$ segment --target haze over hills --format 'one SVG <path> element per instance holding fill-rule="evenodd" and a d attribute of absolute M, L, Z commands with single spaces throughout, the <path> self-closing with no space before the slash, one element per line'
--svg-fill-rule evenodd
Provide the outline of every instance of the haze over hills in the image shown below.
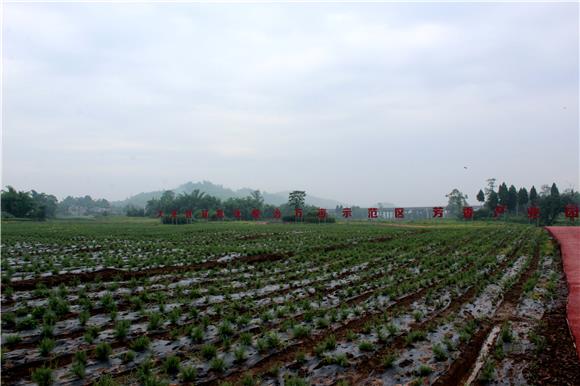
<path fill-rule="evenodd" d="M 235 190 L 213 183 L 209 181 L 195 182 L 190 181 L 172 190 L 177 194 L 184 193 L 190 193 L 196 189 L 207 194 L 222 199 L 241 197 L 246 197 L 253 191 L 258 189 L 244 188 Z M 162 196 L 163 190 L 158 191 L 144 192 L 134 195 L 124 200 L 112 202 L 112 205 L 122 207 L 128 205 L 132 205 L 138 207 L 144 207 L 149 199 Z M 262 191 L 265 203 L 273 205 L 280 205 L 288 202 L 288 195 L 290 191 L 285 191 L 273 193 Z M 307 190 L 306 204 L 311 205 L 328 208 L 333 208 L 342 203 L 334 199 L 322 198 L 310 195 Z M 383 206 L 393 206 L 389 203 L 383 203 Z"/>

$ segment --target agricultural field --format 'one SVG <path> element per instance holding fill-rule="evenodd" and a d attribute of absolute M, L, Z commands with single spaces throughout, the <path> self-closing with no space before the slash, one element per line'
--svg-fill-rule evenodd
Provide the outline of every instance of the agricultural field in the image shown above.
<path fill-rule="evenodd" d="M 392 226 L 362 223 L 309 225 L 252 223 L 200 223 L 179 226 L 163 225 L 153 220 L 112 220 L 96 221 L 4 222 L 2 228 L 2 383 L 8 385 L 48 384 L 77 385 L 240 384 L 247 385 L 422 384 L 453 385 L 467 382 L 497 384 L 573 384 L 580 373 L 562 312 L 566 294 L 559 252 L 543 229 L 524 225 L 443 223 L 435 226 Z M 561 371 L 561 362 L 567 358 L 566 369 Z"/>

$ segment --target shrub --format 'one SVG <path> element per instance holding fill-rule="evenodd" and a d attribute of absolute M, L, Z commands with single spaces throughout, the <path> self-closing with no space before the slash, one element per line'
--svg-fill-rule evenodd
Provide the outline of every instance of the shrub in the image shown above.
<path fill-rule="evenodd" d="M 505 323 L 502 327 L 500 334 L 501 334 L 501 339 L 504 343 L 508 343 L 512 342 L 513 338 L 513 336 L 511 330 L 511 326 L 507 323 Z"/>
<path fill-rule="evenodd" d="M 236 363 L 240 363 L 244 361 L 246 357 L 245 348 L 242 346 L 240 347 L 234 351 L 234 360 Z"/>
<path fill-rule="evenodd" d="M 396 361 L 396 357 L 393 353 L 389 353 L 382 357 L 382 364 L 385 368 L 389 368 L 393 366 L 395 359 Z"/>
<path fill-rule="evenodd" d="M 374 350 L 374 346 L 372 342 L 368 341 L 362 341 L 359 345 L 358 347 L 360 351 L 369 352 L 367 351 L 372 351 Z"/>
<path fill-rule="evenodd" d="M 112 350 L 111 346 L 107 343 L 106 342 L 102 342 L 95 347 L 95 354 L 97 359 L 101 361 L 108 361 L 110 355 L 112 351 Z"/>
<path fill-rule="evenodd" d="M 135 356 L 135 352 L 131 350 L 129 350 L 125 352 L 123 356 L 123 361 L 126 363 L 128 363 L 134 360 Z"/>
<path fill-rule="evenodd" d="M 431 374 L 432 370 L 433 372 L 432 368 L 427 365 L 423 364 L 419 366 L 416 371 L 417 375 L 421 376 L 425 376 Z"/>
<path fill-rule="evenodd" d="M 85 364 L 78 362 L 75 361 L 72 366 L 71 370 L 72 374 L 79 378 L 79 379 L 83 379 L 84 378 L 86 373 Z"/>
<path fill-rule="evenodd" d="M 130 325 L 130 322 L 127 320 L 121 320 L 116 323 L 115 328 L 115 337 L 120 340 L 124 340 L 126 337 L 128 333 Z"/>
<path fill-rule="evenodd" d="M 490 360 L 489 360 L 487 361 L 486 361 L 483 367 L 479 376 L 479 380 L 484 383 L 492 381 L 493 379 L 495 369 L 494 362 Z"/>
<path fill-rule="evenodd" d="M 240 342 L 242 345 L 249 346 L 252 344 L 252 336 L 250 333 L 246 332 L 245 332 L 240 335 Z"/>
<path fill-rule="evenodd" d="M 173 355 L 166 358 L 163 364 L 163 368 L 166 373 L 171 374 L 175 374 L 179 372 L 180 366 L 180 358 L 177 356 Z"/>
<path fill-rule="evenodd" d="M 150 343 L 149 339 L 147 336 L 143 335 L 138 337 L 133 341 L 130 348 L 136 351 L 141 352 L 145 350 L 149 347 Z"/>
<path fill-rule="evenodd" d="M 306 326 L 298 325 L 293 328 L 292 333 L 293 337 L 297 339 L 300 339 L 308 336 L 310 332 L 308 328 Z"/>
<path fill-rule="evenodd" d="M 433 350 L 434 356 L 437 361 L 443 361 L 447 359 L 447 353 L 441 344 L 438 343 L 433 346 Z"/>
<path fill-rule="evenodd" d="M 201 353 L 204 358 L 208 360 L 213 358 L 217 355 L 217 351 L 216 347 L 212 344 L 204 344 L 201 349 Z"/>
<path fill-rule="evenodd" d="M 203 341 L 203 336 L 204 334 L 203 329 L 199 327 L 196 327 L 192 329 L 190 334 L 191 338 L 194 342 L 199 343 Z"/>
<path fill-rule="evenodd" d="M 154 312 L 149 315 L 148 320 L 148 330 L 150 331 L 159 329 L 162 323 L 163 319 L 162 315 L 158 312 Z"/>
<path fill-rule="evenodd" d="M 43 338 L 40 343 L 39 348 L 41 356 L 47 357 L 46 356 L 53 350 L 55 346 L 55 342 L 53 339 L 49 338 Z"/>
<path fill-rule="evenodd" d="M 225 366 L 226 366 L 225 362 L 222 358 L 216 357 L 210 362 L 210 369 L 217 372 L 222 372 L 225 370 Z"/>
<path fill-rule="evenodd" d="M 7 335 L 6 338 L 6 343 L 5 343 L 7 346 L 14 345 L 21 342 L 22 338 L 18 335 L 17 334 L 13 334 L 11 335 Z"/>
<path fill-rule="evenodd" d="M 185 367 L 181 368 L 180 377 L 183 382 L 193 382 L 197 376 L 197 370 L 195 367 L 187 366 L 189 367 Z"/>
<path fill-rule="evenodd" d="M 45 367 L 42 367 L 35 369 L 32 374 L 32 379 L 37 385 L 42 386 L 47 386 L 52 384 L 53 382 L 53 378 L 52 369 Z"/>

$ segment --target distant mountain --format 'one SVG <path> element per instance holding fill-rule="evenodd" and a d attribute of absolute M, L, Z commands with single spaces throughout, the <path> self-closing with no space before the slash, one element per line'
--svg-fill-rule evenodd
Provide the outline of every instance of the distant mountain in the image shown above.
<path fill-rule="evenodd" d="M 245 188 L 234 190 L 206 181 L 200 182 L 188 182 L 172 190 L 177 194 L 184 193 L 190 193 L 196 189 L 209 195 L 222 199 L 248 197 L 250 193 L 256 189 Z M 146 203 L 153 198 L 158 198 L 162 195 L 163 190 L 158 191 L 146 192 L 137 194 L 121 201 L 115 201 L 111 203 L 115 207 L 123 207 L 127 205 L 132 205 L 138 207 L 145 207 Z M 265 203 L 273 205 L 280 205 L 288 201 L 288 195 L 290 191 L 286 191 L 275 193 L 270 193 L 262 191 Z M 340 201 L 312 196 L 307 193 L 306 200 L 306 204 L 327 208 L 333 208 L 340 204 Z"/>

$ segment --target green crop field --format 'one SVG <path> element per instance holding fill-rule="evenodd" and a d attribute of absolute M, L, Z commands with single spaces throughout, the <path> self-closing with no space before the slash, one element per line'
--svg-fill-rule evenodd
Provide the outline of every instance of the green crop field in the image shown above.
<path fill-rule="evenodd" d="M 272 224 L 248 222 L 204 222 L 187 225 L 163 225 L 153 219 L 112 218 L 100 220 L 7 221 L 2 223 L 2 380 L 4 384 L 169 384 L 173 383 L 208 384 L 399 384 L 412 383 L 459 384 L 473 377 L 478 382 L 502 379 L 517 383 L 521 365 L 531 370 L 545 343 L 541 320 L 562 302 L 560 257 L 543 229 L 515 224 L 445 222 L 403 223 Z M 488 355 L 481 357 L 485 339 L 493 339 Z M 534 382 L 534 370 L 525 371 L 527 382 Z"/>

